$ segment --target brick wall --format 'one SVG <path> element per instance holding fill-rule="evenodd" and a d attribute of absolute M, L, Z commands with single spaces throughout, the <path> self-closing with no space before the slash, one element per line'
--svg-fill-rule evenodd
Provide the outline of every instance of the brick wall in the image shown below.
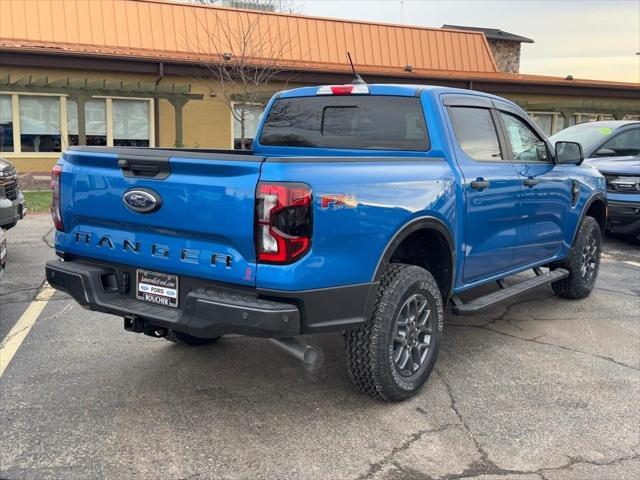
<path fill-rule="evenodd" d="M 500 71 L 511 73 L 519 73 L 520 60 L 521 44 L 518 42 L 499 40 L 495 40 L 489 39 L 489 44 L 498 67 Z"/>

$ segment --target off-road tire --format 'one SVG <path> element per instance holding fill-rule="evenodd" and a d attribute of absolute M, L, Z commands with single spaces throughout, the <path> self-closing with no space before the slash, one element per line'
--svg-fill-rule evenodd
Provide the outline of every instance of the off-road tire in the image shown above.
<path fill-rule="evenodd" d="M 432 371 L 442 339 L 444 308 L 440 290 L 436 281 L 428 271 L 418 266 L 399 264 L 390 264 L 382 275 L 377 292 L 376 304 L 367 322 L 360 327 L 344 332 L 348 369 L 352 381 L 360 392 L 388 401 L 402 401 L 416 394 L 426 381 Z M 396 364 L 394 346 L 398 346 L 394 340 L 395 330 L 403 308 L 410 299 L 417 296 L 426 300 L 431 317 L 428 321 L 432 324 L 430 339 L 430 349 L 414 375 L 407 377 L 401 375 Z"/>
<path fill-rule="evenodd" d="M 179 345 L 188 346 L 201 346 L 209 344 L 216 341 L 221 337 L 209 338 L 201 338 L 192 336 L 182 332 L 178 332 L 173 330 L 169 330 L 167 334 L 164 338 L 169 341 L 175 343 Z"/>
<path fill-rule="evenodd" d="M 593 217 L 585 216 L 581 223 L 573 245 L 568 256 L 564 261 L 555 263 L 551 266 L 552 269 L 559 268 L 567 269 L 570 273 L 569 277 L 563 279 L 553 283 L 552 288 L 556 295 L 563 298 L 572 299 L 582 299 L 588 297 L 595 286 L 599 269 L 602 238 L 601 230 L 599 224 Z M 583 275 L 582 270 L 585 259 L 585 253 L 589 248 L 590 242 L 595 242 L 596 250 L 594 259 L 595 263 L 592 273 L 588 278 Z"/>

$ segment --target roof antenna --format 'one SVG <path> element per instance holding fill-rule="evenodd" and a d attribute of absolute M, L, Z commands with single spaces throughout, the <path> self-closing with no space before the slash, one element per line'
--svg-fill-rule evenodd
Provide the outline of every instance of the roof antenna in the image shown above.
<path fill-rule="evenodd" d="M 351 66 L 354 77 L 354 78 L 351 83 L 354 84 L 366 84 L 366 83 L 358 73 L 357 73 L 351 57 L 350 52 L 347 52 L 348 59 Z"/>

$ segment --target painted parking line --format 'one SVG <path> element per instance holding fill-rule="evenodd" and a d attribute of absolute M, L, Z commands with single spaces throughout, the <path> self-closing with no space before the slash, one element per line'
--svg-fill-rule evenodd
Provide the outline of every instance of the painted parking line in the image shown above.
<path fill-rule="evenodd" d="M 0 377 L 1 377 L 31 329 L 55 292 L 55 290 L 46 283 L 45 283 L 36 296 L 7 335 L 0 344 Z"/>

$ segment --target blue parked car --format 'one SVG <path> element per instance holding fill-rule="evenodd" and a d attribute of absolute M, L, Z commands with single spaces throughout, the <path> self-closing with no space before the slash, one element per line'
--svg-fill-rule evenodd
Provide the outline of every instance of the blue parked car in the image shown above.
<path fill-rule="evenodd" d="M 608 205 L 607 230 L 640 239 L 640 121 L 600 121 L 581 124 L 562 130 L 550 138 L 553 144 L 557 141 L 571 141 L 578 142 L 582 145 L 586 162 L 599 170 L 606 177 Z"/>
<path fill-rule="evenodd" d="M 584 166 L 579 143 L 558 142 L 555 150 L 523 110 L 503 98 L 467 90 L 409 85 L 367 85 L 358 80 L 352 84 L 301 88 L 277 93 L 268 104 L 251 152 L 211 150 L 75 147 L 64 153 L 52 172 L 55 249 L 60 259 L 45 266 L 49 284 L 72 295 L 83 307 L 124 317 L 124 329 L 191 345 L 204 344 L 231 333 L 267 338 L 309 364 L 319 352 L 297 338 L 302 334 L 344 331 L 349 373 L 359 391 L 393 402 L 413 396 L 428 379 L 441 344 L 445 308 L 449 302 L 455 314 L 471 314 L 549 284 L 559 297 L 583 299 L 593 290 L 598 273 L 602 233 L 606 220 L 605 180 L 595 169 Z M 503 279 L 530 269 L 536 274 L 511 286 Z M 496 285 L 491 294 L 458 296 L 486 284 Z"/>

